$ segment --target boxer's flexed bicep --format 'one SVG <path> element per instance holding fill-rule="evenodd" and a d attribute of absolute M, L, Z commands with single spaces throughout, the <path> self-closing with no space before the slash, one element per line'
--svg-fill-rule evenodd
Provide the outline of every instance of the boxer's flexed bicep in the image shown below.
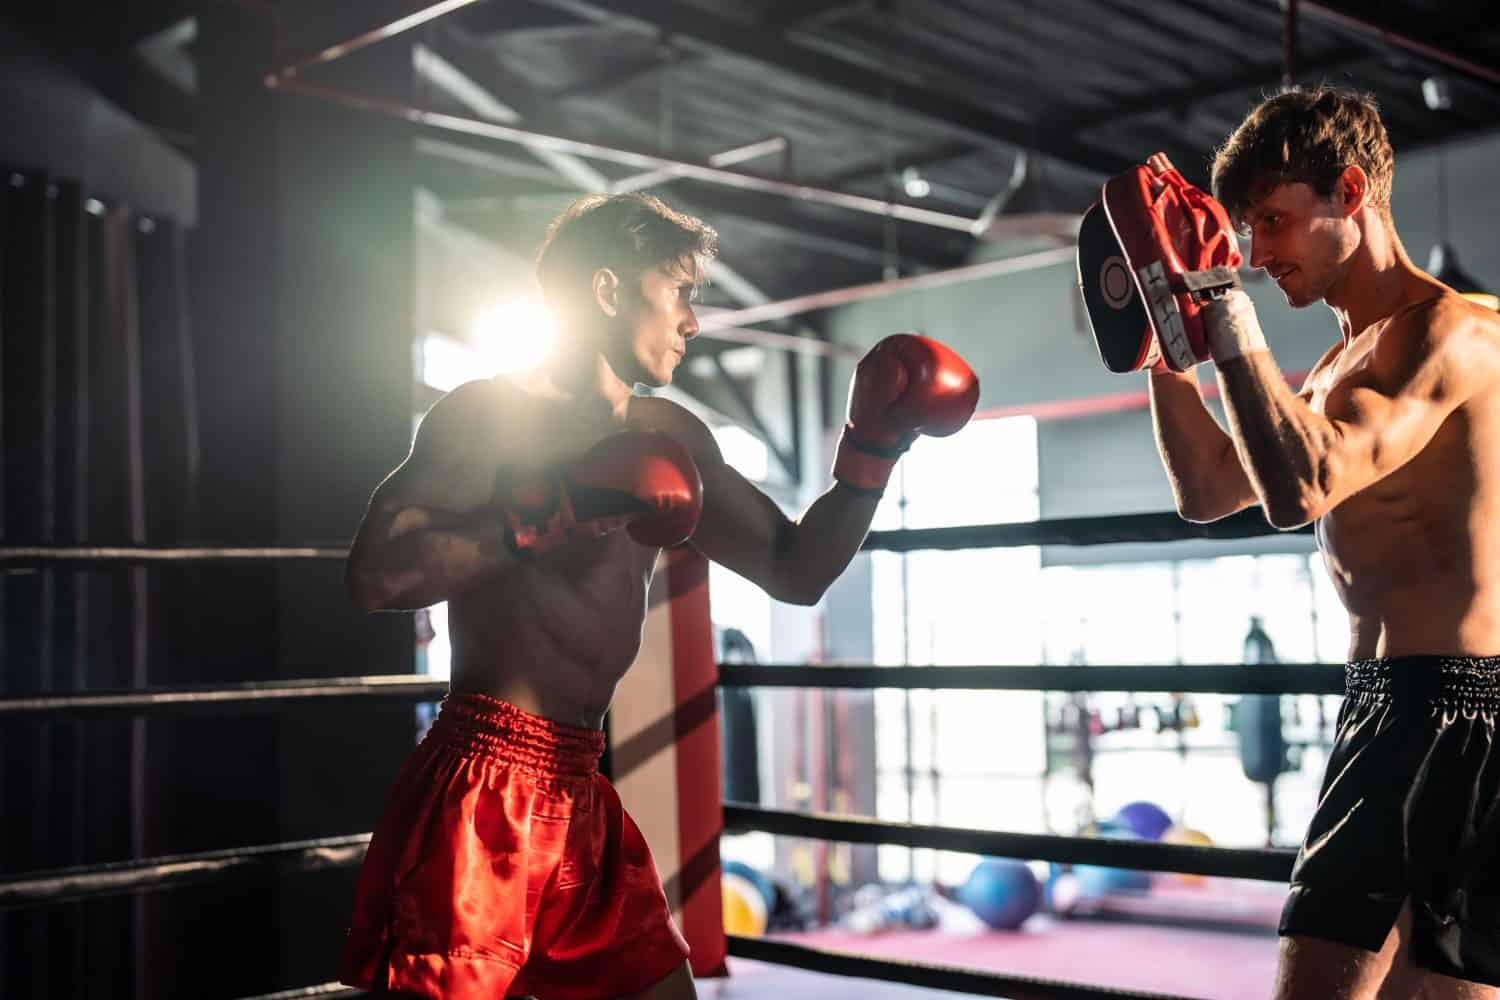
<path fill-rule="evenodd" d="M 413 506 L 465 514 L 489 505 L 494 497 L 497 475 L 527 455 L 524 411 L 509 398 L 517 391 L 495 381 L 467 382 L 439 400 L 420 421 L 409 455 L 376 491 L 376 501 L 385 507 Z"/>
<path fill-rule="evenodd" d="M 512 400 L 515 390 L 493 381 L 474 381 L 459 387 L 436 403 L 423 418 L 407 458 L 376 489 L 357 532 L 346 567 L 346 584 L 356 603 L 364 608 L 418 607 L 444 598 L 452 579 L 482 563 L 495 561 L 486 554 L 496 550 L 486 535 L 498 529 L 499 519 L 489 512 L 503 471 L 525 453 L 525 428 L 519 425 L 522 413 Z"/>

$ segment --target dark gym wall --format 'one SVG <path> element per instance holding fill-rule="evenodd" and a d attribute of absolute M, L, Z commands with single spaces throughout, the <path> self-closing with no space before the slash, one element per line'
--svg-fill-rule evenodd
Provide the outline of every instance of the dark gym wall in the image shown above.
<path fill-rule="evenodd" d="M 87 194 L 113 202 L 126 202 L 142 212 L 163 214 L 188 227 L 196 221 L 196 173 L 192 161 L 63 70 L 24 36 L 0 22 L 0 146 L 0 163 L 13 168 L 44 168 L 54 175 L 76 178 Z"/>
<path fill-rule="evenodd" d="M 290 34 L 353 36 L 380 12 L 347 4 L 307 4 L 309 25 L 271 25 L 250 5 L 207 2 L 198 17 L 199 126 L 189 159 L 95 94 L 20 35 L 0 31 L 0 163 L 58 185 L 57 201 L 18 195 L 6 207 L 53 214 L 50 242 L 6 241 L 50 261 L 50 281 L 67 286 L 70 266 L 91 268 L 96 291 L 72 300 L 60 291 L 45 321 L 30 305 L 5 312 L 6 414 L 51 412 L 56 385 L 81 386 L 95 394 L 78 412 L 136 414 L 82 425 L 60 404 L 45 446 L 19 459 L 46 472 L 5 529 L 8 542 L 41 541 L 44 486 L 58 526 L 84 503 L 82 536 L 53 526 L 56 541 L 242 544 L 348 543 L 372 488 L 405 454 L 411 432 L 414 241 L 410 137 L 403 128 L 266 91 L 260 82 Z M 6 872 L 369 831 L 415 729 L 412 707 L 343 703 L 301 712 L 65 723 L 6 730 L 0 785 L 6 819 Z M 53 690 L 411 672 L 414 662 L 410 616 L 360 616 L 344 597 L 339 563 L 49 574 L 50 604 L 35 585 L 6 585 L 6 694 Z M 355 878 L 348 870 L 240 881 L 0 915 L 0 994 L 9 996 L 236 997 L 333 979 Z M 400 96 L 410 88 L 411 45 L 398 39 L 361 53 L 322 78 Z M 96 598 L 75 644 L 46 653 L 44 640 L 68 628 L 18 629 L 20 602 L 61 609 L 75 582 Z M 108 329 L 173 349 L 129 360 L 89 331 L 117 313 L 134 319 Z M 107 259 L 135 274 L 150 297 L 111 300 L 99 289 Z M 143 503 L 130 500 L 128 448 L 144 454 Z M 5 274 L 13 289 L 40 268 L 12 254 Z M 150 368 L 159 361 L 192 377 L 174 382 Z M 72 645 L 96 669 L 85 676 L 72 668 Z M 87 196 L 104 201 L 104 217 L 81 213 Z M 6 428 L 41 442 L 39 422 Z M 21 479 L 11 474 L 4 498 L 16 500 Z M 132 779 L 132 745 L 146 762 Z M 149 624 L 138 632 L 131 616 L 144 609 Z"/>
<path fill-rule="evenodd" d="M 0 279 L 0 344 L 5 430 L 4 536 L 16 542 L 175 541 L 190 503 L 188 429 L 192 390 L 183 373 L 188 331 L 182 324 L 184 227 L 196 219 L 196 179 L 192 162 L 76 80 L 22 35 L 0 26 L 0 164 L 6 168 Z M 0 814 L 7 820 L 2 863 L 7 872 L 111 861 L 150 851 L 155 822 L 131 805 L 151 783 L 143 727 L 126 720 L 7 724 L 0 736 Z M 132 685 L 162 647 L 149 614 L 162 595 L 135 573 L 39 572 L 0 579 L 5 611 L 1 686 L 8 695 Z M 141 900 L 126 897 L 0 916 L 0 996 L 78 997 L 143 993 L 145 964 L 135 959 L 148 939 Z"/>
<path fill-rule="evenodd" d="M 243 5 L 213 4 L 199 17 L 201 220 L 195 244 L 197 322 L 203 347 L 205 535 L 222 540 L 348 543 L 373 487 L 404 456 L 410 437 L 412 401 L 413 184 L 409 135 L 403 127 L 265 90 L 260 79 L 280 55 L 276 27 Z M 226 846 L 370 830 L 391 779 L 415 736 L 410 706 L 374 708 L 347 703 L 238 723 L 247 745 L 232 753 L 239 788 L 229 794 L 237 819 L 217 818 Z M 285 564 L 240 572 L 220 593 L 205 594 L 204 616 L 220 621 L 206 651 L 226 679 L 310 677 L 411 672 L 415 660 L 409 615 L 361 616 L 347 602 L 339 564 Z M 247 994 L 333 979 L 352 893 L 353 870 L 288 876 L 265 888 L 258 945 L 278 961 L 237 970 L 233 988 Z M 397 37 L 319 73 L 336 84 L 402 96 L 410 89 L 411 41 Z M 376 11 L 308 4 L 306 23 L 280 25 L 281 39 L 353 37 Z M 219 763 L 181 775 L 211 802 Z"/>

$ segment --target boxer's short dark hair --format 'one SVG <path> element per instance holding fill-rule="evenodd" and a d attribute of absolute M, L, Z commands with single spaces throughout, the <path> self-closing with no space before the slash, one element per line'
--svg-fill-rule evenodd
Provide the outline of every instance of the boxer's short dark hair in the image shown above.
<path fill-rule="evenodd" d="M 560 304 L 587 292 L 594 273 L 601 268 L 613 270 L 622 282 L 635 282 L 643 272 L 659 265 L 682 269 L 699 285 L 705 280 L 707 262 L 717 255 L 718 237 L 714 229 L 694 216 L 675 210 L 653 195 L 634 193 L 611 195 L 590 194 L 575 201 L 551 223 L 537 258 L 536 275 L 546 298 Z"/>
<path fill-rule="evenodd" d="M 1212 185 L 1215 196 L 1238 223 L 1254 197 L 1268 185 L 1303 181 L 1324 197 L 1332 194 L 1343 171 L 1352 164 L 1361 167 L 1370 179 L 1369 202 L 1389 220 L 1394 154 L 1375 100 L 1370 95 L 1332 86 L 1309 89 L 1291 88 L 1268 98 L 1251 111 L 1216 153 L 1212 167 Z"/>

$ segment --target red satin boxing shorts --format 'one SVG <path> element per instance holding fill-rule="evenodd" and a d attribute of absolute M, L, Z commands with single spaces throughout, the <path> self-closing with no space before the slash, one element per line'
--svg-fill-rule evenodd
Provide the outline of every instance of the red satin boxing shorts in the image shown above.
<path fill-rule="evenodd" d="M 436 722 L 402 769 L 363 863 L 340 972 L 342 982 L 364 989 L 460 1000 L 538 994 L 550 1000 L 590 1000 L 636 993 L 663 979 L 684 963 L 689 948 L 671 917 L 658 873 L 644 838 L 597 767 L 605 743 L 602 732 L 557 724 L 482 695 L 452 694 L 446 699 Z"/>

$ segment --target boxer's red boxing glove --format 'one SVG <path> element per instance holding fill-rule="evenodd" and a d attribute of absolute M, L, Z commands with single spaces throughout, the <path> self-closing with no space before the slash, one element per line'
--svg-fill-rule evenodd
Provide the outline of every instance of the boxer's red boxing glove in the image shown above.
<path fill-rule="evenodd" d="M 978 379 L 966 362 L 955 352 L 938 342 L 916 334 L 903 333 L 888 337 L 874 346 L 858 364 L 850 386 L 847 421 L 838 445 L 833 473 L 839 483 L 877 493 L 885 488 L 896 462 L 918 435 L 947 436 L 960 430 L 974 413 L 979 393 Z"/>
<path fill-rule="evenodd" d="M 554 475 L 538 477 L 506 491 L 502 504 L 509 528 L 508 539 L 515 552 L 534 557 L 576 538 L 599 537 L 625 526 L 637 543 L 666 548 L 686 541 L 696 528 L 702 508 L 702 488 L 698 470 L 687 450 L 671 436 L 658 432 L 627 430 L 605 439 Z"/>
<path fill-rule="evenodd" d="M 1240 287 L 1236 271 L 1243 261 L 1225 208 L 1207 193 L 1188 183 L 1163 154 L 1157 153 L 1145 164 L 1107 181 L 1103 188 L 1103 205 L 1135 281 L 1164 361 L 1172 370 L 1185 371 L 1211 357 L 1204 313 L 1209 303 Z"/>

